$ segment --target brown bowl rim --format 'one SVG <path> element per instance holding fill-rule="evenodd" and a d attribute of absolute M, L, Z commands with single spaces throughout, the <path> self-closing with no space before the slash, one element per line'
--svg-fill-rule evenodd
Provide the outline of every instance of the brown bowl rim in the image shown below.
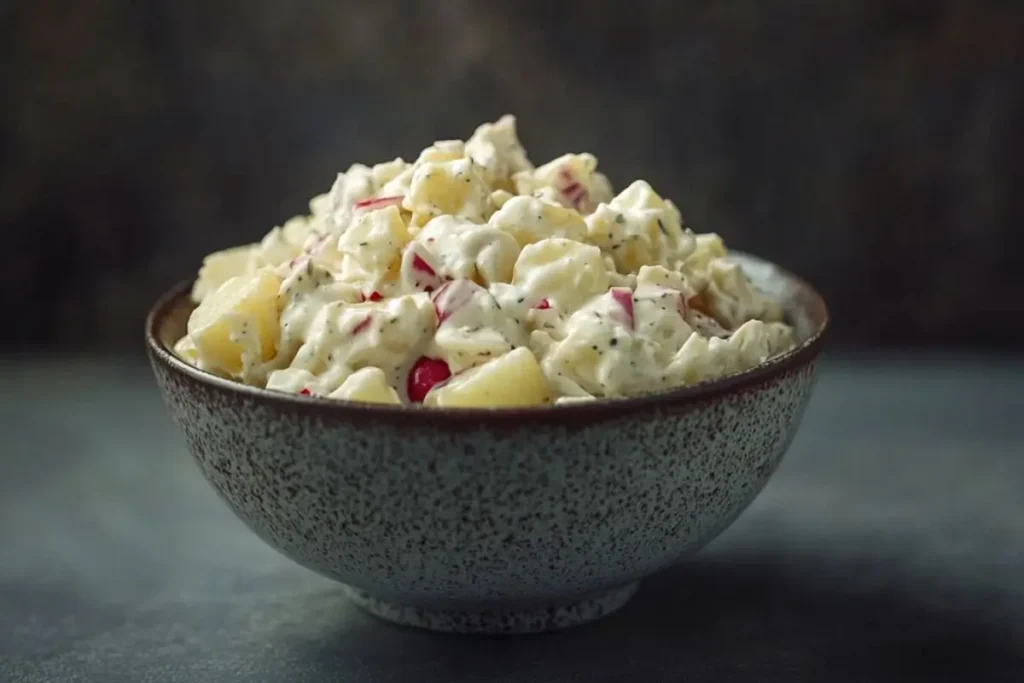
<path fill-rule="evenodd" d="M 150 357 L 178 374 L 213 389 L 309 415 L 372 421 L 389 420 L 412 426 L 421 422 L 439 428 L 449 425 L 485 424 L 502 425 L 523 421 L 565 423 L 595 422 L 622 418 L 630 414 L 668 408 L 674 411 L 700 405 L 729 394 L 752 390 L 811 362 L 821 353 L 829 326 L 829 312 L 823 297 L 804 279 L 770 261 L 732 249 L 731 254 L 772 267 L 774 276 L 784 279 L 799 292 L 799 299 L 816 329 L 809 337 L 793 349 L 754 368 L 722 378 L 714 379 L 679 388 L 619 399 L 604 399 L 555 405 L 509 408 L 441 408 L 416 405 L 393 405 L 358 402 L 278 392 L 243 384 L 208 373 L 181 360 L 160 341 L 158 333 L 169 313 L 181 298 L 190 294 L 194 278 L 181 281 L 158 298 L 146 317 L 145 338 Z"/>

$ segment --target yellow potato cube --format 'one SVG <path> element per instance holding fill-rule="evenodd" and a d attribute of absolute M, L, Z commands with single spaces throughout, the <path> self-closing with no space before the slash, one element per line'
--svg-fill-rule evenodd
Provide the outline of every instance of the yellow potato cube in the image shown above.
<path fill-rule="evenodd" d="M 418 166 L 412 177 L 409 190 L 404 199 L 403 207 L 414 214 L 423 214 L 434 216 L 446 214 L 470 219 L 476 222 L 484 222 L 490 213 L 490 190 L 471 161 L 467 158 L 440 163 L 424 163 Z"/>
<path fill-rule="evenodd" d="M 399 208 L 395 206 L 388 206 L 381 209 L 358 213 L 338 241 L 338 250 L 358 262 L 368 271 L 377 275 L 389 270 L 395 262 L 400 262 L 403 250 L 410 238 Z"/>
<path fill-rule="evenodd" d="M 695 249 L 687 258 L 684 265 L 686 271 L 704 276 L 710 267 L 711 262 L 719 258 L 727 257 L 727 250 L 721 237 L 715 233 L 695 235 Z"/>
<path fill-rule="evenodd" d="M 400 404 L 401 400 L 394 388 L 389 385 L 384 371 L 376 367 L 365 367 L 348 376 L 338 389 L 329 394 L 329 398 L 385 404 Z"/>
<path fill-rule="evenodd" d="M 194 344 L 200 367 L 237 376 L 242 370 L 247 358 L 250 362 L 270 360 L 275 355 L 279 336 L 277 296 L 282 279 L 270 270 L 262 270 L 250 276 L 241 276 L 230 279 L 214 292 L 208 295 L 193 312 L 188 323 L 188 333 Z"/>
<path fill-rule="evenodd" d="M 216 290 L 230 279 L 248 273 L 249 259 L 259 244 L 250 244 L 215 252 L 205 257 L 192 291 L 193 301 L 200 302 L 208 295 Z"/>
<path fill-rule="evenodd" d="M 286 244 L 291 245 L 297 249 L 300 250 L 315 229 L 316 223 L 313 216 L 305 216 L 299 215 L 288 219 L 281 227 L 281 237 Z M 327 211 L 322 207 L 318 207 L 318 210 Z"/>
<path fill-rule="evenodd" d="M 575 310 L 590 298 L 606 291 L 610 285 L 608 272 L 599 249 L 595 246 L 561 238 L 549 238 L 538 241 L 523 248 L 514 266 L 513 283 L 534 299 L 546 298 L 551 302 L 556 303 L 561 311 L 570 312 Z"/>
<path fill-rule="evenodd" d="M 422 150 L 415 163 L 416 167 L 425 163 L 442 163 L 461 159 L 465 157 L 465 144 L 460 140 L 443 140 L 436 141 L 433 145 Z"/>
<path fill-rule="evenodd" d="M 448 407 L 519 407 L 545 404 L 551 401 L 550 391 L 545 377 L 535 356 L 528 347 L 519 347 L 502 356 L 453 377 L 444 384 L 435 388 L 426 396 L 424 404 L 429 406 Z"/>
<path fill-rule="evenodd" d="M 513 236 L 522 248 L 546 238 L 559 237 L 583 243 L 587 238 L 587 226 L 583 218 L 576 210 L 529 196 L 518 196 L 507 200 L 496 213 L 491 216 L 489 223 Z"/>
<path fill-rule="evenodd" d="M 179 340 L 173 347 L 174 353 L 181 359 L 190 364 L 195 365 L 198 358 L 196 348 L 190 336 L 186 335 Z"/>

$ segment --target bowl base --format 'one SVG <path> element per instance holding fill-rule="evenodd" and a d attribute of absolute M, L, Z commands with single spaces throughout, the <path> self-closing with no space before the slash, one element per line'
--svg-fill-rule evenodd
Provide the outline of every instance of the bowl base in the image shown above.
<path fill-rule="evenodd" d="M 504 607 L 500 603 L 482 607 L 478 610 L 457 608 L 428 608 L 394 603 L 379 599 L 357 588 L 344 586 L 345 593 L 353 602 L 375 616 L 392 623 L 439 632 L 495 635 L 536 633 L 559 630 L 588 623 L 609 615 L 625 605 L 636 592 L 640 582 L 635 582 L 570 601 L 542 604 L 532 607 Z"/>

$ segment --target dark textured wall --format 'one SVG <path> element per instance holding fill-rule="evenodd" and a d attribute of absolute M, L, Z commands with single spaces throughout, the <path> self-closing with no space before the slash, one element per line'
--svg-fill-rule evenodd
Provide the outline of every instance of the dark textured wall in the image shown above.
<path fill-rule="evenodd" d="M 965 0 L 826 2 L 799 0 L 715 2 L 588 1 L 427 2 L 211 1 L 37 0 L 0 4 L 0 221 L 6 238 L 0 254 L 0 280 L 7 310 L 3 343 L 111 347 L 138 345 L 141 316 L 159 290 L 194 271 L 204 252 L 258 237 L 330 185 L 334 173 L 352 162 L 413 155 L 434 138 L 468 136 L 475 124 L 508 111 L 519 115 L 521 132 L 535 162 L 567 150 L 594 151 L 617 187 L 639 175 L 676 200 L 695 229 L 720 232 L 730 244 L 779 260 L 819 284 L 833 304 L 838 341 L 869 344 L 1021 343 L 1015 311 L 1019 311 L 1022 201 L 1020 179 L 1024 93 L 1021 86 L 1023 3 L 987 4 Z"/>

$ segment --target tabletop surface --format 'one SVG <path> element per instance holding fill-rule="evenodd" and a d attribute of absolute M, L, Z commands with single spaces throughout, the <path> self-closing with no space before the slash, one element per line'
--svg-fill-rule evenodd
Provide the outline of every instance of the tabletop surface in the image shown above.
<path fill-rule="evenodd" d="M 202 481 L 143 364 L 125 361 L 18 357 L 0 361 L 0 682 L 34 682 L 287 683 L 635 682 L 960 681 L 975 683 L 1024 681 L 1024 361 L 1007 359 L 854 357 L 826 364 L 799 437 L 766 490 L 730 529 L 691 561 L 647 582 L 627 608 L 597 624 L 556 634 L 502 639 L 440 636 L 381 623 L 347 603 L 336 585 L 288 561 L 249 533 Z"/>

